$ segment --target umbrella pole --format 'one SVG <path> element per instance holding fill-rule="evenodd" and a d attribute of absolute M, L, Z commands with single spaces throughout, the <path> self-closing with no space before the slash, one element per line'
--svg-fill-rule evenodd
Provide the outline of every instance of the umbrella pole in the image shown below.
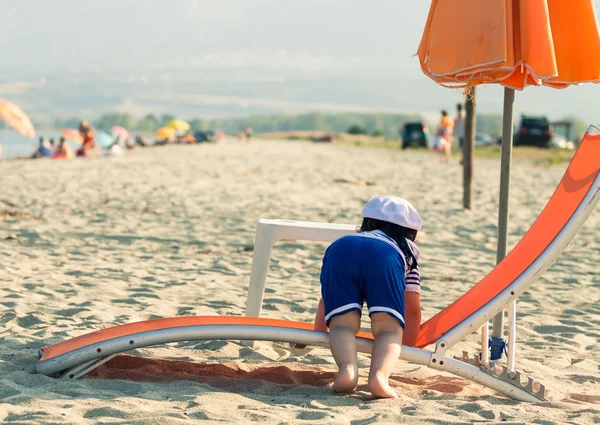
<path fill-rule="evenodd" d="M 513 140 L 513 130 L 514 112 L 513 112 L 515 93 L 514 89 L 504 88 L 504 95 L 503 125 L 502 138 L 501 170 L 499 204 L 498 229 L 497 258 L 497 263 L 500 263 L 506 255 L 508 246 L 507 238 L 508 234 L 508 215 L 509 211 L 510 177 Z M 503 318 L 504 310 L 494 317 L 493 322 L 492 338 L 502 338 L 503 334 Z"/>
<path fill-rule="evenodd" d="M 473 171 L 474 165 L 473 156 L 475 148 L 476 122 L 476 88 L 473 86 L 467 94 L 466 111 L 466 115 L 464 124 L 463 165 L 463 207 L 466 209 L 472 209 L 473 187 Z"/>

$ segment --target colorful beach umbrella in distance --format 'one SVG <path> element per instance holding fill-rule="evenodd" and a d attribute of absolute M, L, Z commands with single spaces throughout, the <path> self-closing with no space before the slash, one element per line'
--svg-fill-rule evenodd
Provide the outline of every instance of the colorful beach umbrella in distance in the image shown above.
<path fill-rule="evenodd" d="M 130 133 L 124 127 L 120 126 L 114 126 L 110 129 L 112 134 L 116 139 L 117 135 L 123 141 L 131 140 L 130 139 Z"/>
<path fill-rule="evenodd" d="M 157 131 L 155 135 L 157 138 L 164 139 L 169 139 L 175 136 L 176 130 L 172 128 L 167 127 L 163 127 L 158 130 Z"/>
<path fill-rule="evenodd" d="M 32 138 L 35 136 L 35 129 L 29 117 L 15 104 L 6 100 L 0 99 L 0 120 L 4 121 L 5 123 L 16 131 L 27 137 Z"/>
<path fill-rule="evenodd" d="M 600 34 L 593 0 L 502 0 L 494 1 L 468 0 L 432 0 L 424 31 L 417 53 L 423 72 L 438 84 L 447 87 L 457 87 L 467 89 L 482 84 L 499 84 L 505 87 L 504 100 L 498 234 L 497 261 L 501 261 L 506 254 L 510 183 L 510 175 L 513 135 L 513 113 L 515 90 L 521 90 L 528 86 L 543 86 L 563 88 L 588 82 L 600 83 Z M 502 317 L 500 313 L 494 320 L 493 337 L 502 338 Z"/>
<path fill-rule="evenodd" d="M 182 120 L 177 119 L 170 122 L 166 125 L 166 127 L 174 129 L 178 131 L 186 132 L 187 131 L 191 128 L 190 124 Z"/>
<path fill-rule="evenodd" d="M 101 147 L 104 148 L 109 148 L 114 144 L 115 140 L 115 138 L 109 134 L 105 132 L 101 132 L 96 136 L 96 140 Z"/>
<path fill-rule="evenodd" d="M 83 138 L 80 133 L 78 129 L 66 128 L 68 129 L 63 129 L 62 128 L 61 133 L 66 139 L 80 143 L 83 143 Z"/>

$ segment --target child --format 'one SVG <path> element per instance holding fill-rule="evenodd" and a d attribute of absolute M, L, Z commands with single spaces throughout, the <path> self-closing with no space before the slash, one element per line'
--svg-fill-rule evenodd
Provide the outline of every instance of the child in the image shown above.
<path fill-rule="evenodd" d="M 315 329 L 324 330 L 329 327 L 329 337 L 332 354 L 340 370 L 331 390 L 335 393 L 353 392 L 358 382 L 356 335 L 360 328 L 361 313 L 364 299 L 367 303 L 374 340 L 368 383 L 369 390 L 376 397 L 396 398 L 397 394 L 389 385 L 388 380 L 400 354 L 402 344 L 414 345 L 420 326 L 420 282 L 418 268 L 419 251 L 414 242 L 422 221 L 416 209 L 406 200 L 393 196 L 383 196 L 369 200 L 362 212 L 363 222 L 358 233 L 344 236 L 333 242 L 325 253 L 321 274 L 322 296 L 315 320 Z"/>

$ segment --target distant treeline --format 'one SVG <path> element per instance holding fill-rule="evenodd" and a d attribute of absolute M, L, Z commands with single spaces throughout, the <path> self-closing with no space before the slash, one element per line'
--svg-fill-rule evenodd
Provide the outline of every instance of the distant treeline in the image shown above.
<path fill-rule="evenodd" d="M 363 113 L 322 113 L 317 112 L 296 115 L 284 114 L 253 116 L 242 118 L 227 118 L 207 120 L 197 119 L 188 120 L 193 131 L 204 130 L 220 130 L 234 134 L 244 130 L 248 126 L 252 127 L 255 133 L 285 132 L 290 131 L 318 131 L 329 133 L 353 132 L 378 135 L 383 135 L 389 138 L 398 138 L 402 126 L 407 122 L 423 120 L 422 116 L 415 114 Z M 157 115 L 151 114 L 139 119 L 129 114 L 109 113 L 101 116 L 92 122 L 95 127 L 101 130 L 106 130 L 118 124 L 130 130 L 142 132 L 154 132 L 172 120 L 176 117 L 169 114 Z M 488 134 L 493 137 L 500 137 L 502 129 L 502 115 L 479 114 L 477 118 L 477 132 Z M 577 140 L 587 129 L 585 122 L 574 118 L 565 118 L 572 120 L 575 124 L 570 138 Z M 71 128 L 79 126 L 80 118 L 54 121 L 54 128 Z M 437 127 L 437 122 L 426 122 L 432 128 Z M 519 117 L 515 117 L 515 124 L 519 123 Z"/>

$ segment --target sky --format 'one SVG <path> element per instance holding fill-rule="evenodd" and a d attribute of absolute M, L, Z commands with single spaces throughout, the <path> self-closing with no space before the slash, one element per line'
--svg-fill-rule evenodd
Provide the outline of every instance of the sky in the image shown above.
<path fill-rule="evenodd" d="M 21 75 L 43 76 L 49 73 L 160 70 L 166 67 L 193 70 L 235 70 L 249 73 L 260 69 L 264 78 L 278 78 L 282 75 L 295 75 L 313 78 L 324 75 L 370 79 L 390 77 L 417 81 L 427 89 L 427 95 L 439 96 L 443 99 L 456 98 L 456 94 L 440 88 L 423 76 L 415 55 L 431 3 L 424 0 L 103 0 L 0 0 L 0 98 L 3 83 L 11 82 Z M 576 101 L 578 94 L 549 94 L 541 91 L 529 91 L 517 94 L 524 102 L 558 115 L 560 104 Z M 583 111 L 592 111 L 585 118 L 600 117 L 600 86 L 586 85 L 585 91 Z M 499 112 L 501 89 L 493 87 L 481 89 L 482 108 Z M 600 0 L 594 0 L 599 12 Z"/>
<path fill-rule="evenodd" d="M 395 0 L 239 0 L 1 0 L 0 5 L 0 48 L 3 53 L 2 65 L 12 68 L 27 67 L 65 68 L 75 65 L 84 55 L 88 67 L 126 68 L 130 66 L 155 64 L 178 58 L 218 58 L 234 52 L 249 52 L 247 60 L 251 63 L 253 57 L 267 57 L 287 52 L 290 61 L 301 55 L 321 59 L 325 64 L 327 57 L 337 60 L 349 67 L 365 61 L 408 67 L 414 65 L 413 55 L 416 51 L 428 9 L 427 1 Z M 286 66 L 285 59 L 280 59 L 279 66 Z"/>

